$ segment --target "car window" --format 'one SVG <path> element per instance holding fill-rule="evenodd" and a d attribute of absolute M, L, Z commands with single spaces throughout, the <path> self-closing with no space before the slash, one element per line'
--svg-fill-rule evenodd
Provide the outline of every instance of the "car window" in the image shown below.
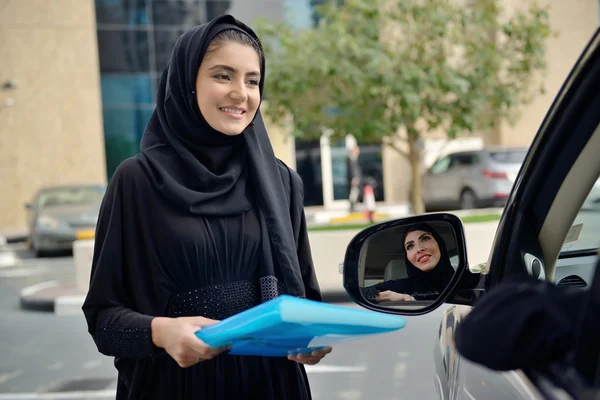
<path fill-rule="evenodd" d="M 461 155 L 455 156 L 455 161 L 452 166 L 468 166 L 473 165 L 476 161 L 476 156 L 475 156 L 471 154 L 465 154 Z"/>
<path fill-rule="evenodd" d="M 441 159 L 434 164 L 430 170 L 430 173 L 435 174 L 440 174 L 446 172 L 450 166 L 451 162 L 451 158 L 447 156 Z"/>
<path fill-rule="evenodd" d="M 583 204 L 563 244 L 561 251 L 561 256 L 582 252 L 596 252 L 600 243 L 600 179 L 598 179 Z"/>
<path fill-rule="evenodd" d="M 527 150 L 512 150 L 510 151 L 493 151 L 489 153 L 490 157 L 496 162 L 503 163 L 508 163 L 512 164 L 517 163 L 519 164 L 523 162 L 527 153 Z"/>
<path fill-rule="evenodd" d="M 105 189 L 100 187 L 72 187 L 68 188 L 57 188 L 43 191 L 39 197 L 38 204 L 40 208 L 52 207 L 53 206 L 76 205 L 94 204 L 100 202 L 104 195 Z"/>

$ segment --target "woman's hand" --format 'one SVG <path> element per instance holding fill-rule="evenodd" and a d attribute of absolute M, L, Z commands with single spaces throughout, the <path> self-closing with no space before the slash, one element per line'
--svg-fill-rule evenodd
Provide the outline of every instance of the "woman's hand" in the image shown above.
<path fill-rule="evenodd" d="M 389 302 L 410 301 L 417 301 L 414 297 L 406 294 L 398 293 L 391 291 L 383 291 L 378 293 L 375 300 L 379 303 L 384 302 Z"/>
<path fill-rule="evenodd" d="M 157 347 L 164 348 L 167 352 L 177 363 L 180 367 L 185 368 L 189 367 L 199 362 L 211 359 L 228 349 L 227 347 L 223 348 L 214 348 L 207 345 L 194 334 L 203 327 L 212 325 L 220 321 L 214 320 L 202 317 L 185 317 L 173 318 L 155 317 L 151 323 L 152 341 Z"/>
<path fill-rule="evenodd" d="M 288 360 L 295 361 L 301 364 L 314 365 L 320 362 L 322 358 L 323 358 L 332 351 L 332 347 L 327 346 L 322 350 L 316 350 L 309 354 L 292 354 L 288 355 Z"/>

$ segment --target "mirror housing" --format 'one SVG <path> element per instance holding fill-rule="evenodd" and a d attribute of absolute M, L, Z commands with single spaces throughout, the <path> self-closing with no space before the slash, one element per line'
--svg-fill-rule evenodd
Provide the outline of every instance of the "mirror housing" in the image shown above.
<path fill-rule="evenodd" d="M 348 245 L 344 259 L 343 282 L 345 290 L 354 302 L 370 310 L 400 315 L 421 315 L 433 311 L 460 291 L 474 289 L 480 279 L 480 274 L 470 272 L 468 266 L 465 237 L 462 221 L 455 215 L 447 213 L 433 213 L 388 221 L 367 228 L 357 234 Z M 389 260 L 390 263 L 399 261 L 404 265 L 403 259 L 408 262 L 410 246 L 405 250 L 403 239 L 410 245 L 410 241 L 407 233 L 423 224 L 439 230 L 443 227 L 443 234 L 438 233 L 434 234 L 444 242 L 444 251 L 455 272 L 445 275 L 445 280 L 434 296 L 427 298 L 412 297 L 410 301 L 379 302 L 375 302 L 370 289 L 375 288 L 377 294 L 382 292 L 377 287 L 402 280 L 409 281 L 405 274 L 402 279 L 394 273 L 390 274 L 386 266 L 385 273 L 381 273 L 381 265 Z M 366 286 L 379 278 L 383 278 L 376 286 Z M 372 272 L 367 284 L 367 273 L 374 270 L 378 271 L 374 277 Z M 437 260 L 430 272 L 441 264 Z M 376 268 L 371 265 L 380 262 Z M 371 254 L 367 257 L 368 248 Z M 414 271 L 413 263 L 409 261 Z"/>

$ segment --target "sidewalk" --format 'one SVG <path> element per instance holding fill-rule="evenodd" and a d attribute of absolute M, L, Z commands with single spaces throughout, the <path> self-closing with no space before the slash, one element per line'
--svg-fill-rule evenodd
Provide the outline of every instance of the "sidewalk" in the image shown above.
<path fill-rule="evenodd" d="M 309 237 L 317 278 L 319 282 L 324 301 L 332 303 L 346 302 L 350 300 L 343 287 L 343 276 L 339 273 L 341 263 L 343 263 L 347 245 L 360 230 L 348 230 L 326 231 L 309 231 Z M 20 295 L 20 304 L 23 309 L 52 312 L 58 315 L 67 315 L 80 314 L 85 294 L 76 290 L 75 273 L 68 279 L 60 282 L 56 281 L 50 281 L 24 288 Z M 467 244 L 467 255 L 469 262 L 473 265 L 487 261 L 497 227 L 498 221 L 490 222 L 470 223 L 464 225 Z M 471 212 L 456 212 L 458 216 L 483 214 L 490 214 L 492 210 L 475 210 Z"/>
<path fill-rule="evenodd" d="M 16 229 L 10 229 L 0 230 L 0 246 L 8 243 L 12 243 L 23 242 L 26 240 L 28 235 L 25 229 L 14 228 Z"/>

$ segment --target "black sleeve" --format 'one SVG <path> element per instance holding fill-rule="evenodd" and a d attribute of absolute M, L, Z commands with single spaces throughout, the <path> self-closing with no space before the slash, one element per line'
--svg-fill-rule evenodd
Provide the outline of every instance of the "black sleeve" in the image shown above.
<path fill-rule="evenodd" d="M 151 326 L 152 316 L 145 315 L 132 310 L 131 286 L 128 282 L 127 266 L 124 260 L 123 222 L 122 207 L 122 177 L 118 169 L 112 178 L 102 203 L 97 224 L 89 290 L 82 308 L 88 324 L 88 330 L 102 354 L 123 358 L 141 358 L 164 354 L 164 350 L 158 348 L 152 343 Z"/>
<path fill-rule="evenodd" d="M 294 231 L 298 261 L 307 299 L 318 301 L 322 301 L 321 291 L 317 279 L 309 240 L 308 233 L 308 229 L 303 205 L 304 195 L 304 190 L 303 183 L 300 176 L 288 167 L 282 161 L 278 162 L 284 167 L 289 177 L 289 196 L 290 214 Z"/>
<path fill-rule="evenodd" d="M 532 278 L 520 278 L 507 281 L 491 291 L 481 299 L 458 327 L 456 333 L 456 347 L 463 356 L 470 360 L 495 370 L 527 369 L 545 365 L 563 358 L 574 346 L 575 326 L 579 316 L 579 311 L 585 290 L 557 287 L 549 282 L 536 280 Z"/>

